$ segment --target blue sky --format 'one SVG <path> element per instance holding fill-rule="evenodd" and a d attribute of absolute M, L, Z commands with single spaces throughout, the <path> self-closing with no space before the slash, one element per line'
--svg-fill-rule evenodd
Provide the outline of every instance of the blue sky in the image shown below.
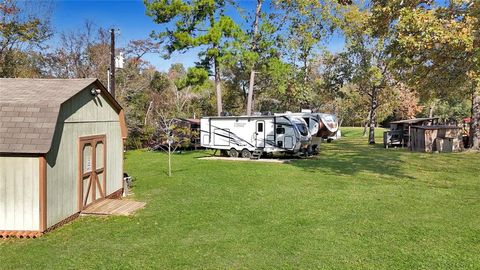
<path fill-rule="evenodd" d="M 91 20 L 99 27 L 120 29 L 120 34 L 117 38 L 117 46 L 122 47 L 126 45 L 130 39 L 142 39 L 148 37 L 152 30 L 163 30 L 163 27 L 156 24 L 145 13 L 145 7 L 142 0 L 105 0 L 101 1 L 89 0 L 55 0 L 54 11 L 52 21 L 56 32 L 72 30 L 82 26 L 85 20 Z M 151 54 L 144 57 L 160 70 L 166 71 L 172 63 L 182 63 L 187 67 L 191 66 L 198 60 L 197 51 L 193 50 L 182 54 L 176 53 L 168 60 L 162 59 L 160 55 Z M 339 51 L 343 48 L 343 39 L 337 35 L 330 40 L 327 46 L 328 50 Z M 248 10 L 254 10 L 254 6 L 257 1 L 251 0 L 238 1 L 241 7 Z M 55 46 L 56 38 L 52 39 L 53 46 Z"/>

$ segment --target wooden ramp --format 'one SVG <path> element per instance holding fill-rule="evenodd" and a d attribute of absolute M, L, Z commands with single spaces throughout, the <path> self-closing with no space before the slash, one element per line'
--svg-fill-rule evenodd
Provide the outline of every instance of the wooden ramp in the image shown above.
<path fill-rule="evenodd" d="M 100 201 L 89 206 L 81 212 L 81 214 L 90 215 L 130 215 L 139 209 L 143 208 L 147 203 L 129 200 L 109 199 L 104 199 Z"/>

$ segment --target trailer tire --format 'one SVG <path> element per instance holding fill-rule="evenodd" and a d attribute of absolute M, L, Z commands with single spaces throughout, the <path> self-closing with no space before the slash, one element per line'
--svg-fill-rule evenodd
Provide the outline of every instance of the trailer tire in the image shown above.
<path fill-rule="evenodd" d="M 237 158 L 239 156 L 239 152 L 234 148 L 231 148 L 229 152 L 229 156 L 233 158 Z"/>
<path fill-rule="evenodd" d="M 247 159 L 251 158 L 252 154 L 248 149 L 244 149 L 241 151 L 241 155 L 243 158 L 247 158 Z"/>

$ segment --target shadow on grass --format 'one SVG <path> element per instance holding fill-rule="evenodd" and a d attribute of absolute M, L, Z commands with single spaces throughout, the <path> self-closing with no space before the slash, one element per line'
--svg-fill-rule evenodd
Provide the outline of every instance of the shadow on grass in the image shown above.
<path fill-rule="evenodd" d="M 402 171 L 402 156 L 408 154 L 405 149 L 384 149 L 383 144 L 367 145 L 367 139 L 361 136 L 361 132 L 356 131 L 348 131 L 344 133 L 344 138 L 330 143 L 322 143 L 320 153 L 317 157 L 310 159 L 292 162 L 291 165 L 310 172 L 321 171 L 341 175 L 355 175 L 359 173 L 370 173 L 397 178 L 412 179 L 416 179 Z"/>

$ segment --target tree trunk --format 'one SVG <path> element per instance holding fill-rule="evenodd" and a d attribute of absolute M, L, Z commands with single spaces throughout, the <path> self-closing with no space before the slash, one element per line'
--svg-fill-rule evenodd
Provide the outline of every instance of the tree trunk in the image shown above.
<path fill-rule="evenodd" d="M 362 137 L 366 137 L 368 128 L 369 127 L 370 115 L 370 111 L 368 117 L 367 121 L 364 122 L 364 127 Z"/>
<path fill-rule="evenodd" d="M 250 77 L 248 94 L 247 101 L 247 115 L 251 115 L 252 114 L 253 100 L 253 91 L 254 85 L 255 71 L 253 67 L 251 70 Z"/>
<path fill-rule="evenodd" d="M 434 101 L 430 104 L 429 111 L 429 118 L 432 118 L 434 113 L 434 110 L 436 102 Z"/>
<path fill-rule="evenodd" d="M 246 83 L 243 83 L 242 81 L 241 85 L 242 89 L 242 93 L 243 101 L 246 105 L 247 102 L 248 96 L 248 93 L 246 89 Z"/>
<path fill-rule="evenodd" d="M 144 125 L 147 125 L 148 116 L 150 112 L 152 109 L 152 107 L 153 101 L 150 101 L 149 106 L 147 109 L 144 120 Z"/>
<path fill-rule="evenodd" d="M 434 112 L 436 104 L 436 100 L 435 100 L 430 104 L 429 111 L 429 118 L 432 118 L 434 116 Z M 427 124 L 430 125 L 431 125 L 432 122 L 431 121 Z"/>
<path fill-rule="evenodd" d="M 368 143 L 371 144 L 375 144 L 375 136 L 376 116 L 376 108 L 378 107 L 377 90 L 375 89 L 372 90 L 371 103 L 370 115 L 369 128 L 369 136 Z"/>
<path fill-rule="evenodd" d="M 214 60 L 215 80 L 216 97 L 217 111 L 217 115 L 221 117 L 222 111 L 223 113 L 222 99 L 221 82 L 220 75 L 220 70 L 219 63 L 217 57 L 215 57 Z"/>
<path fill-rule="evenodd" d="M 477 86 L 472 95 L 471 121 L 470 124 L 470 141 L 471 149 L 476 150 L 480 150 L 480 86 Z"/>
<path fill-rule="evenodd" d="M 169 145 L 168 148 L 168 175 L 170 178 L 171 174 L 171 143 L 167 144 Z"/>
<path fill-rule="evenodd" d="M 363 132 L 362 137 L 366 137 L 367 131 L 368 126 L 369 126 L 371 114 L 371 110 L 369 110 L 368 115 L 364 123 L 364 128 Z"/>
<path fill-rule="evenodd" d="M 308 60 L 306 56 L 303 60 L 303 78 L 304 84 L 306 84 L 308 80 Z"/>
<path fill-rule="evenodd" d="M 257 48 L 257 42 L 258 24 L 262 3 L 263 0 L 257 0 L 256 10 L 255 14 L 255 18 L 253 26 L 252 48 L 252 51 L 255 52 Z M 251 115 L 253 106 L 253 93 L 255 74 L 255 66 L 253 63 L 252 68 L 250 74 L 249 88 L 248 92 L 247 103 L 247 115 Z"/>

